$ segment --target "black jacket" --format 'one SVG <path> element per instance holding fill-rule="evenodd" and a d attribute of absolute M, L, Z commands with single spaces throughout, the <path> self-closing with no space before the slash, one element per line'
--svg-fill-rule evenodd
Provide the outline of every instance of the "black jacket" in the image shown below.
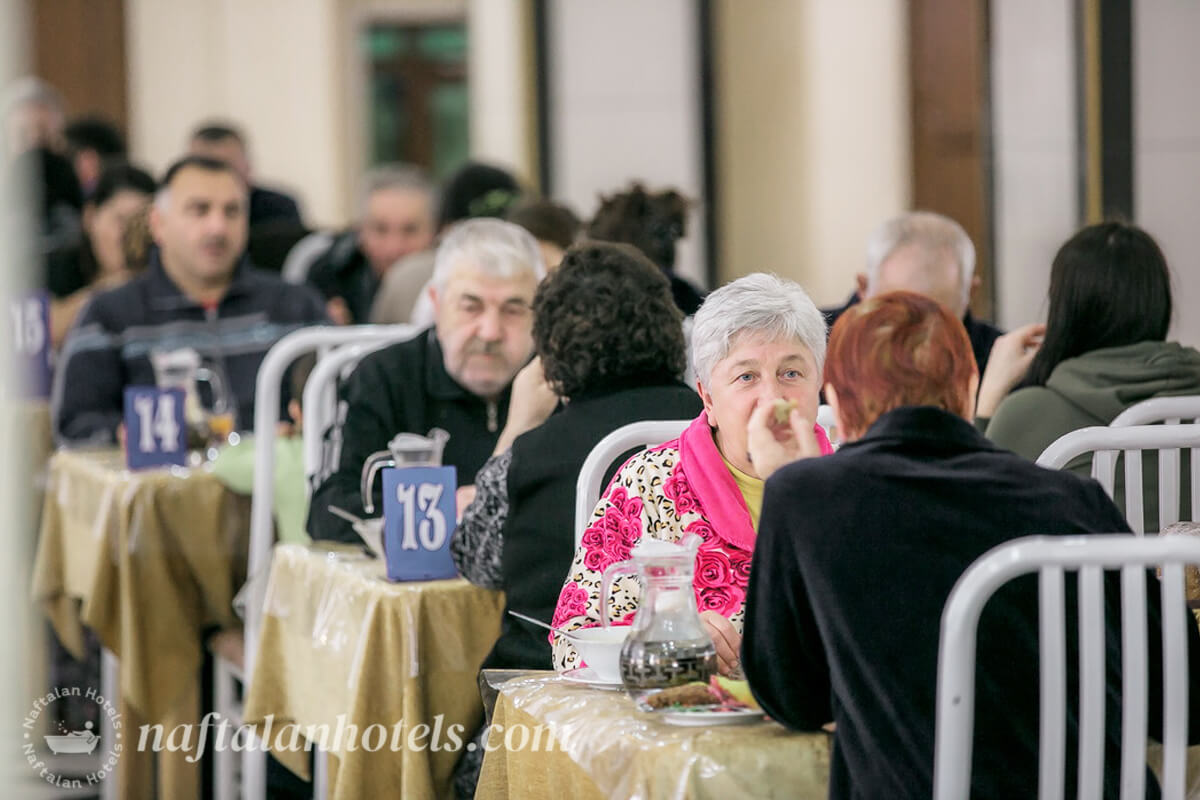
<path fill-rule="evenodd" d="M 307 529 L 314 539 L 356 542 L 361 541 L 350 525 L 327 511 L 330 504 L 364 516 L 360 485 L 363 464 L 371 454 L 386 449 L 389 441 L 398 433 L 409 432 L 424 435 L 437 426 L 451 435 L 443 451 L 443 464 L 456 467 L 459 485 L 469 484 L 493 450 L 507 416 L 510 390 L 508 386 L 496 400 L 486 400 L 473 394 L 454 381 L 444 368 L 443 355 L 433 329 L 427 329 L 412 339 L 382 349 L 364 357 L 340 391 L 339 424 L 328 436 L 325 459 L 330 473 L 313 494 Z M 382 480 L 376 479 L 374 500 L 377 514 L 382 514 Z"/>
<path fill-rule="evenodd" d="M 830 456 L 793 463 L 768 479 L 749 586 L 742 658 L 752 690 L 768 714 L 793 729 L 816 730 L 831 719 L 837 723 L 831 768 L 830 798 L 930 798 L 932 789 L 938 646 L 941 615 L 952 586 L 969 565 L 994 546 L 1021 536 L 1127 532 L 1127 523 L 1096 482 L 1067 472 L 1046 470 L 992 445 L 964 420 L 935 408 L 901 408 L 881 416 L 864 437 Z M 972 798 L 1036 797 L 1039 718 L 1037 578 L 1029 575 L 1003 586 L 984 608 L 978 635 Z M 1111 581 L 1107 616 L 1109 685 L 1105 797 L 1118 797 L 1120 733 L 1120 604 Z M 1150 686 L 1148 696 L 1150 736 L 1161 735 L 1160 596 L 1153 573 L 1148 571 Z M 1067 579 L 1068 791 L 1073 798 L 1075 738 L 1078 726 L 1074 580 Z M 1188 625 L 1191 742 L 1200 731 L 1200 638 L 1195 625 Z"/>
<path fill-rule="evenodd" d="M 314 261 L 309 271 L 307 280 L 327 299 L 343 298 L 355 324 L 364 324 L 368 322 L 372 304 L 381 282 L 372 269 L 358 245 L 357 231 L 348 231 L 338 236 L 328 250 Z"/>
<path fill-rule="evenodd" d="M 243 263 L 236 268 L 232 284 L 215 309 L 209 311 L 184 295 L 166 274 L 155 251 L 145 272 L 122 286 L 95 296 L 85 308 L 63 346 L 51 398 L 55 433 L 61 440 L 112 443 L 123 416 L 125 386 L 156 384 L 149 353 L 154 349 L 191 348 L 222 367 L 236 401 L 238 427 L 244 429 L 252 427 L 257 369 L 268 350 L 279 338 L 301 327 L 326 321 L 321 301 L 310 289 L 284 283 L 280 278 Z"/>
<path fill-rule="evenodd" d="M 286 221 L 294 223 L 298 225 L 302 224 L 301 216 L 296 201 L 289 195 L 259 186 L 250 186 L 249 198 L 248 223 L 251 228 L 267 222 Z"/>
<path fill-rule="evenodd" d="M 551 619 L 574 553 L 574 518 L 575 486 L 582 464 L 595 445 L 610 432 L 635 421 L 650 420 L 693 419 L 703 407 L 696 392 L 675 380 L 661 385 L 622 389 L 596 396 L 574 400 L 540 426 L 515 439 L 508 476 L 509 512 L 504 529 L 501 564 L 507 608 L 547 621 Z M 502 633 L 483 668 L 551 669 L 551 648 L 544 630 L 505 614 L 502 620 Z M 623 457 L 611 467 L 613 473 L 624 461 Z"/>

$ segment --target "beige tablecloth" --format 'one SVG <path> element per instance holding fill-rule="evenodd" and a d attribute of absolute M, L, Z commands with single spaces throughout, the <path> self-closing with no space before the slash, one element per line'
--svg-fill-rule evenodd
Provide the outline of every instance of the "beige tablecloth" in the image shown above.
<path fill-rule="evenodd" d="M 246 721 L 257 724 L 261 733 L 270 717 L 276 756 L 300 776 L 308 778 L 307 756 L 293 748 L 292 731 L 304 729 L 316 740 L 326 725 L 325 750 L 331 753 L 331 797 L 340 800 L 449 797 L 451 775 L 459 754 L 448 732 L 465 743 L 483 721 L 477 678 L 478 668 L 498 636 L 503 594 L 478 588 L 461 579 L 410 583 L 387 583 L 382 562 L 363 557 L 324 553 L 319 546 L 281 545 L 276 548 L 266 593 L 258 653 L 246 703 Z M 363 735 L 371 725 L 386 728 L 387 743 L 372 753 L 363 749 Z M 335 742 L 339 722 L 344 733 L 354 726 L 358 746 L 351 750 L 349 735 Z M 429 725 L 428 737 L 417 736 L 418 748 L 406 744 L 418 725 Z M 377 733 L 365 740 L 374 745 Z"/>
<path fill-rule="evenodd" d="M 637 798 L 641 800 L 755 798 L 794 798 L 800 800 L 823 800 L 827 796 L 831 737 L 826 734 L 796 734 L 768 720 L 740 725 L 704 727 L 676 727 L 637 710 L 625 693 L 596 690 L 567 683 L 554 675 L 516 679 L 501 686 L 476 797 L 485 800 L 496 798 Z"/>
<path fill-rule="evenodd" d="M 202 632 L 207 626 L 237 626 L 231 600 L 244 578 L 249 500 L 230 493 L 205 469 L 162 469 L 129 473 L 118 451 L 61 451 L 52 456 L 33 578 L 33 597 L 41 602 L 63 644 L 75 655 L 83 656 L 82 627 L 89 626 L 120 661 L 120 690 L 127 736 L 133 737 L 141 723 L 174 725 L 199 721 Z M 159 762 L 158 796 L 185 798 L 199 794 L 198 765 L 185 763 L 185 752 L 164 755 Z M 152 795 L 149 756 L 128 745 L 120 759 L 121 795 L 132 798 Z"/>

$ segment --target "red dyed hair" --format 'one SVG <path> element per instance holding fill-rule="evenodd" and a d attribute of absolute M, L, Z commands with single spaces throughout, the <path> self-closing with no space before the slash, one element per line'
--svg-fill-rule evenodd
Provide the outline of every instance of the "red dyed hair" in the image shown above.
<path fill-rule="evenodd" d="M 847 436 L 854 439 L 864 432 L 885 412 L 904 406 L 933 406 L 961 415 L 967 408 L 972 376 L 977 373 L 971 345 L 962 322 L 936 301 L 912 292 L 897 290 L 852 306 L 835 322 L 829 339 L 824 377 L 836 392 L 840 417 Z"/>

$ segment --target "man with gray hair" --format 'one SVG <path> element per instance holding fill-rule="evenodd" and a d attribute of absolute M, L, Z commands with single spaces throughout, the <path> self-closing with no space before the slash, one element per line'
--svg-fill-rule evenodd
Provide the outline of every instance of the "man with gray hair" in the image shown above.
<path fill-rule="evenodd" d="M 374 299 L 384 277 L 395 264 L 408 256 L 428 249 L 434 241 L 434 189 L 419 167 L 403 164 L 389 164 L 373 168 L 364 177 L 360 205 L 360 221 L 356 228 L 338 236 L 328 250 L 313 263 L 307 278 L 327 299 L 329 313 L 336 323 L 363 324 L 367 322 Z"/>
<path fill-rule="evenodd" d="M 975 248 L 962 226 L 946 216 L 926 211 L 913 211 L 892 218 L 873 231 L 867 243 L 867 271 L 858 275 L 858 289 L 846 304 L 837 308 L 823 310 L 830 328 L 844 311 L 861 300 L 897 290 L 913 291 L 936 300 L 962 320 L 969 336 L 979 373 L 982 374 L 994 342 L 1002 333 L 998 328 L 974 318 L 969 309 L 970 296 L 974 285 Z"/>
<path fill-rule="evenodd" d="M 470 481 L 493 451 L 508 414 L 512 380 L 532 355 L 532 302 L 545 268 L 537 241 L 521 227 L 494 219 L 477 219 L 461 223 L 445 236 L 437 251 L 430 295 L 436 310 L 436 325 L 408 340 L 366 355 L 341 389 L 338 425 L 330 435 L 326 458 L 330 473 L 314 494 L 307 528 L 314 539 L 359 541 L 351 526 L 328 511 L 333 505 L 363 516 L 360 479 L 364 461 L 402 431 L 424 435 L 435 426 L 451 434 L 443 452 L 443 463 L 456 467 L 460 479 Z M 377 485 L 376 506 L 380 507 L 382 492 Z"/>

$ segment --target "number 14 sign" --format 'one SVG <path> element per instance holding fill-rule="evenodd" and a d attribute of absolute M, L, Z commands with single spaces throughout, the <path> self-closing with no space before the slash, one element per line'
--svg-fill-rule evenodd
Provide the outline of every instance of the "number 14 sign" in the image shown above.
<path fill-rule="evenodd" d="M 124 421 L 126 433 L 126 451 L 127 465 L 131 470 L 172 465 L 185 466 L 187 458 L 184 417 L 184 391 L 180 389 L 161 389 L 151 386 L 130 386 L 125 389 Z"/>
<path fill-rule="evenodd" d="M 458 575 L 449 551 L 450 537 L 456 526 L 456 470 L 453 466 L 388 468 L 383 471 L 384 507 L 384 544 L 388 579 L 392 581 L 413 581 L 452 578 Z"/>

